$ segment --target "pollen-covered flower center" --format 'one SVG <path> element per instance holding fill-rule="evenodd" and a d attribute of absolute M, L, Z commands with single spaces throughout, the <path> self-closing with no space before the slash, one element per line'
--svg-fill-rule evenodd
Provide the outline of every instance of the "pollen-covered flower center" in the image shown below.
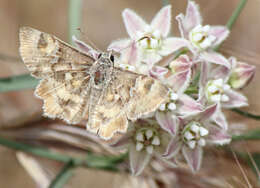
<path fill-rule="evenodd" d="M 147 27 L 145 30 L 145 32 L 137 34 L 139 35 L 138 39 L 139 37 L 138 43 L 139 47 L 145 50 L 155 50 L 160 49 L 162 41 L 161 39 L 161 35 L 160 31 L 156 30 L 153 31 L 150 27 Z"/>
<path fill-rule="evenodd" d="M 209 131 L 199 123 L 197 122 L 189 122 L 191 123 L 187 124 L 182 133 L 182 137 L 184 142 L 189 148 L 193 149 L 197 146 L 201 146 L 202 147 L 206 145 L 206 142 L 205 137 L 208 135 Z"/>
<path fill-rule="evenodd" d="M 203 25 L 199 25 L 194 28 L 194 29 L 190 31 L 189 36 L 189 38 L 192 43 L 192 45 L 201 50 L 203 50 L 209 48 L 213 43 L 216 39 L 217 38 L 213 35 L 209 35 L 210 27 L 209 25 L 201 26 Z"/>
<path fill-rule="evenodd" d="M 212 80 L 208 81 L 207 85 L 206 86 L 206 96 L 208 100 L 208 101 L 213 102 L 225 102 L 229 101 L 229 97 L 225 94 L 225 90 L 226 90 L 230 89 L 230 85 L 226 84 L 225 84 L 223 79 L 215 79 L 217 80 Z"/>
<path fill-rule="evenodd" d="M 172 111 L 176 110 L 177 106 L 176 108 L 176 104 L 175 104 L 178 99 L 178 94 L 174 93 L 175 92 L 170 92 L 169 94 L 169 98 L 170 98 L 169 102 L 161 104 L 159 108 L 160 111 Z"/>
<path fill-rule="evenodd" d="M 156 131 L 152 129 L 148 128 L 142 128 L 136 132 L 135 138 L 136 144 L 136 149 L 137 151 L 146 150 L 146 151 L 148 154 L 152 154 L 154 149 L 154 147 L 159 146 L 161 143 L 160 139 Z"/>

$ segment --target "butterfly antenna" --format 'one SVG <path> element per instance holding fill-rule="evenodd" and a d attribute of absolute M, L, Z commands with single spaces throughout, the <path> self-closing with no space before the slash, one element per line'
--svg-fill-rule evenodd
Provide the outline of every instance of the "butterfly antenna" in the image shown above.
<path fill-rule="evenodd" d="M 77 30 L 82 34 L 80 35 L 84 36 L 84 40 L 85 38 L 87 42 L 96 50 L 100 52 L 103 50 L 101 50 L 89 39 L 85 33 L 86 32 L 83 32 L 81 28 L 77 28 Z"/>
<path fill-rule="evenodd" d="M 145 36 L 141 38 L 132 42 L 127 46 L 126 47 L 121 49 L 118 51 L 117 52 L 119 53 L 124 50 L 139 42 L 144 39 L 150 39 L 150 37 L 149 36 Z"/>

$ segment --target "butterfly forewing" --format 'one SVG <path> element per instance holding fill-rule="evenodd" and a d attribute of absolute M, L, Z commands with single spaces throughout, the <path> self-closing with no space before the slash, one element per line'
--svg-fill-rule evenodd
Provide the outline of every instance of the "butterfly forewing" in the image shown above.
<path fill-rule="evenodd" d="M 53 36 L 28 27 L 24 27 L 20 29 L 20 53 L 25 64 L 32 74 L 34 76 L 38 78 L 43 78 L 37 88 L 35 94 L 44 101 L 43 107 L 45 115 L 52 118 L 60 118 L 70 123 L 77 123 L 87 118 L 87 109 L 88 101 L 89 77 L 87 72 L 89 68 L 93 63 L 94 59 L 80 52 Z"/>
<path fill-rule="evenodd" d="M 90 68 L 89 67 L 93 64 L 95 60 L 91 57 L 84 54 L 78 50 L 72 47 L 58 39 L 54 36 L 37 30 L 29 27 L 22 27 L 20 30 L 20 53 L 23 60 L 28 69 L 31 71 L 32 75 L 36 77 L 43 78 L 53 75 L 57 72 L 72 72 L 83 71 Z"/>

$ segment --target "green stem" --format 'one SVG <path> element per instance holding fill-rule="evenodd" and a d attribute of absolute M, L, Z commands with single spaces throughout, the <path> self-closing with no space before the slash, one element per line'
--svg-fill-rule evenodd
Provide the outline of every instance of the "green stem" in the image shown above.
<path fill-rule="evenodd" d="M 0 145 L 13 149 L 22 151 L 36 155 L 42 157 L 57 161 L 66 163 L 70 161 L 71 159 L 71 157 L 65 156 L 60 154 L 54 153 L 45 149 L 21 143 L 13 141 L 0 137 Z"/>
<path fill-rule="evenodd" d="M 0 145 L 13 149 L 22 151 L 33 154 L 38 156 L 57 161 L 65 163 L 68 163 L 72 161 L 74 166 L 80 166 L 88 168 L 103 169 L 103 170 L 114 171 L 118 170 L 117 165 L 123 162 L 124 160 L 127 156 L 127 154 L 125 154 L 118 156 L 101 156 L 90 154 L 88 154 L 86 158 L 76 158 L 50 151 L 46 149 L 37 147 L 22 143 L 20 143 L 0 137 Z"/>
<path fill-rule="evenodd" d="M 260 120 L 260 115 L 251 114 L 251 113 L 243 111 L 239 109 L 232 109 L 232 111 L 246 117 L 251 118 L 256 120 Z"/>
<path fill-rule="evenodd" d="M 233 12 L 226 25 L 229 30 L 231 30 L 234 24 L 242 11 L 245 6 L 247 2 L 247 0 L 241 0 L 237 7 L 236 8 Z M 216 46 L 214 50 L 217 51 L 218 51 L 221 45 L 222 44 L 218 45 L 217 48 Z"/>
<path fill-rule="evenodd" d="M 226 25 L 229 29 L 231 29 L 233 25 L 236 21 L 238 17 L 242 11 L 245 6 L 247 2 L 247 0 L 241 0 L 239 4 L 232 14 L 228 21 Z"/>
<path fill-rule="evenodd" d="M 232 140 L 234 141 L 249 140 L 259 140 L 260 138 L 260 129 L 255 129 L 257 130 L 252 130 L 244 134 L 240 135 L 236 135 L 232 136 Z"/>
<path fill-rule="evenodd" d="M 69 0 L 69 29 L 68 27 L 69 31 L 68 36 L 70 44 L 72 44 L 72 37 L 73 35 L 77 35 L 77 29 L 80 27 L 81 23 L 81 14 L 82 4 L 82 0 Z"/>
<path fill-rule="evenodd" d="M 17 90 L 28 89 L 35 88 L 38 83 L 38 80 L 37 80 L 28 74 L 23 74 L 25 75 L 11 76 L 13 77 L 0 78 L 0 92 L 5 92 Z"/>
<path fill-rule="evenodd" d="M 68 161 L 70 162 L 67 162 L 51 183 L 49 187 L 50 188 L 61 188 L 66 184 L 69 179 L 73 174 L 71 170 L 74 166 L 73 161 Z"/>
<path fill-rule="evenodd" d="M 169 5 L 169 3 L 170 5 L 169 0 L 162 0 L 162 5 L 163 7 Z"/>

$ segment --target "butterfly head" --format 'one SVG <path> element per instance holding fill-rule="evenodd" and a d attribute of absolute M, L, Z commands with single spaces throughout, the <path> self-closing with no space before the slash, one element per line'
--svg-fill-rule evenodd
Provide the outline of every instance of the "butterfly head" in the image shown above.
<path fill-rule="evenodd" d="M 108 64 L 113 64 L 114 62 L 114 54 L 113 56 L 112 52 L 103 52 L 98 55 L 98 60 L 101 62 L 110 63 Z"/>

